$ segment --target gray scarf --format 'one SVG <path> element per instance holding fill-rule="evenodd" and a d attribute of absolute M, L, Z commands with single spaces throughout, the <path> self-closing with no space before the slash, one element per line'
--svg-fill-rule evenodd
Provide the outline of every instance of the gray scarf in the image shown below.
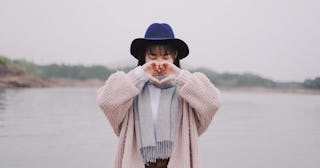
<path fill-rule="evenodd" d="M 178 95 L 174 83 L 168 83 L 160 85 L 148 81 L 143 87 L 139 95 L 135 97 L 134 101 L 135 121 L 136 139 L 137 137 L 138 146 L 143 157 L 145 163 L 152 162 L 156 162 L 156 159 L 162 159 L 169 158 L 171 155 L 176 126 L 178 113 Z M 149 94 L 148 87 L 150 84 L 155 86 L 161 88 L 161 93 L 160 100 L 158 108 L 158 113 L 157 122 L 156 129 L 155 127 L 153 120 Z"/>

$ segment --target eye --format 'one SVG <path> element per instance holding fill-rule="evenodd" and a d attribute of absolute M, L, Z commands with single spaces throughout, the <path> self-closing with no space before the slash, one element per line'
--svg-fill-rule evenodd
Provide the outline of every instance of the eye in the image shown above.
<path fill-rule="evenodd" d="M 156 55 L 152 53 L 149 53 L 148 56 L 148 58 L 152 60 L 156 59 Z"/>
<path fill-rule="evenodd" d="M 166 60 L 171 58 L 168 56 L 164 56 L 165 61 Z"/>
<path fill-rule="evenodd" d="M 171 54 L 169 53 L 167 53 L 163 55 L 163 59 L 165 59 L 166 60 L 171 58 Z"/>

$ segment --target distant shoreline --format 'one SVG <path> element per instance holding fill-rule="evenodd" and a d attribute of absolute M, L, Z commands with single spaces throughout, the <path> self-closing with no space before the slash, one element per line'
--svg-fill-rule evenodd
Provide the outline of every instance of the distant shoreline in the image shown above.
<path fill-rule="evenodd" d="M 28 74 L 24 74 L 22 75 L 6 75 L 0 76 L 0 89 L 7 88 L 34 88 L 55 87 L 95 87 L 102 86 L 104 82 L 98 79 L 93 79 L 81 80 L 77 79 L 59 78 L 44 78 Z"/>
<path fill-rule="evenodd" d="M 97 88 L 103 86 L 105 81 L 98 79 L 93 79 L 81 80 L 77 79 L 59 78 L 44 78 L 28 74 L 22 75 L 6 75 L 0 76 L 0 89 L 11 88 L 36 88 L 59 87 L 93 87 Z M 278 89 L 274 88 L 256 87 L 217 87 L 222 91 L 238 92 L 257 93 L 288 93 L 303 94 L 307 94 L 320 95 L 320 90 L 306 89 Z"/>
<path fill-rule="evenodd" d="M 300 89 L 302 88 L 296 89 L 282 89 L 274 88 L 256 87 L 238 87 L 230 88 L 224 87 L 220 87 L 218 88 L 222 91 L 239 92 L 256 93 L 288 93 L 301 94 L 305 94 L 320 95 L 320 90 L 310 89 Z"/>
<path fill-rule="evenodd" d="M 12 88 L 45 87 L 74 87 L 78 86 L 83 87 L 95 87 L 103 85 L 104 82 L 108 76 L 119 70 L 127 72 L 133 69 L 135 67 L 124 67 L 120 69 L 116 69 L 100 65 L 94 65 L 90 66 L 78 65 L 54 64 L 44 65 L 38 65 L 30 61 L 22 59 L 20 60 L 13 60 L 0 55 L 0 88 Z M 320 77 L 308 78 L 301 82 L 287 81 L 279 82 L 251 73 L 219 73 L 206 68 L 200 67 L 196 69 L 189 69 L 190 72 L 201 72 L 207 76 L 209 80 L 213 82 L 217 86 L 226 90 L 252 92 L 271 92 L 315 94 L 319 94 L 320 90 Z"/>

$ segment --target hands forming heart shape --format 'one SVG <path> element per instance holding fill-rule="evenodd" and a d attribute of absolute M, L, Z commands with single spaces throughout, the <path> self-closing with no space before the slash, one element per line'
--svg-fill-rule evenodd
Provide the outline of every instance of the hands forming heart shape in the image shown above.
<path fill-rule="evenodd" d="M 169 62 L 163 62 L 152 61 L 145 63 L 142 67 L 144 71 L 148 74 L 149 80 L 150 80 L 159 84 L 165 83 L 171 81 L 175 79 L 178 74 L 179 74 L 180 70 L 178 67 L 173 64 Z M 164 78 L 160 79 L 156 78 L 159 76 L 165 76 Z"/>

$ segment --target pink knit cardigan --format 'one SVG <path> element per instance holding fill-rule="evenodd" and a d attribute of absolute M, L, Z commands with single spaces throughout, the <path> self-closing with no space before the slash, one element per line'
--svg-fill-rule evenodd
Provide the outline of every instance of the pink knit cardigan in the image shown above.
<path fill-rule="evenodd" d="M 192 73 L 186 70 L 182 70 L 180 76 L 177 80 L 178 91 L 179 95 L 179 110 L 177 128 L 171 157 L 167 168 L 197 168 L 201 167 L 200 165 L 198 149 L 198 138 L 208 127 L 214 115 L 220 107 L 220 92 L 209 80 L 204 74 L 198 72 Z M 133 71 L 126 73 L 119 71 L 110 76 L 102 87 L 97 92 L 97 103 L 105 114 L 109 121 L 115 133 L 119 139 L 118 148 L 115 159 L 113 164 L 113 168 L 144 168 L 143 158 L 137 146 L 134 123 L 133 98 L 139 94 L 141 82 Z"/>

